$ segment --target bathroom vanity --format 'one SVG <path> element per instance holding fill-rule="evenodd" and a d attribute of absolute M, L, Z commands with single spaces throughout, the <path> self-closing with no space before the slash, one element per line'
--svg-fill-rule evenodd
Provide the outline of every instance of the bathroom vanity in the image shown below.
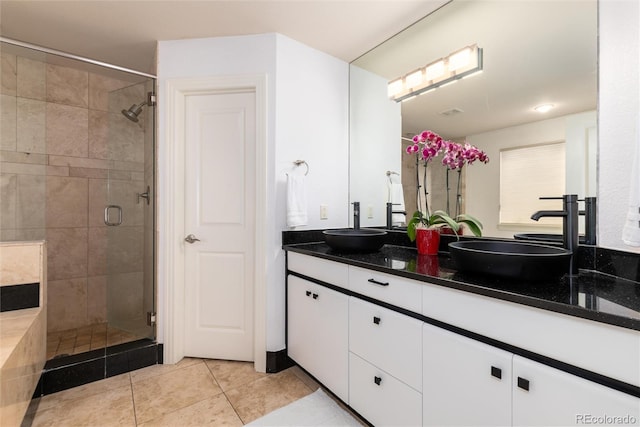
<path fill-rule="evenodd" d="M 548 282 L 519 282 L 514 280 L 462 274 L 454 269 L 448 256 L 419 256 L 413 248 L 386 244 L 379 252 L 367 254 L 342 254 L 333 252 L 325 243 L 284 244 L 287 255 L 287 355 L 373 425 L 477 426 L 606 424 L 611 425 L 640 425 L 640 288 L 637 282 L 594 271 L 581 270 L 579 276 Z"/>

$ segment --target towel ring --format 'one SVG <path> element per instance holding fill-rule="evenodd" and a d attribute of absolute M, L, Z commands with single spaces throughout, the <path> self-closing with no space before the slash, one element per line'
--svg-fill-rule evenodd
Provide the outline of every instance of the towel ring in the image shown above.
<path fill-rule="evenodd" d="M 300 165 L 304 164 L 306 168 L 305 174 L 303 175 L 307 176 L 309 172 L 309 167 L 308 163 L 304 160 L 297 160 L 293 162 L 296 166 L 300 166 Z"/>

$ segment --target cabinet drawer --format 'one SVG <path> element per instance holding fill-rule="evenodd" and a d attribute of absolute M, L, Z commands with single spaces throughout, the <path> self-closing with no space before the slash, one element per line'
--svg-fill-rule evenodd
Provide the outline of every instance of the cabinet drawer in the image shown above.
<path fill-rule="evenodd" d="M 422 311 L 422 284 L 418 282 L 403 278 L 357 267 L 349 266 L 349 288 L 353 291 L 387 303 L 419 313 Z"/>
<path fill-rule="evenodd" d="M 640 387 L 640 332 L 563 314 L 509 302 L 435 285 L 426 284 L 423 288 L 423 315 L 527 350 L 635 385 Z"/>
<path fill-rule="evenodd" d="M 418 426 L 422 424 L 422 395 L 418 392 L 400 381 L 354 354 L 350 352 L 349 385 L 350 392 L 349 401 L 350 406 L 375 426 Z"/>
<path fill-rule="evenodd" d="M 340 287 L 347 288 L 349 275 L 347 265 L 293 252 L 288 252 L 288 270 Z"/>
<path fill-rule="evenodd" d="M 418 320 L 367 302 L 354 297 L 350 297 L 349 306 L 349 350 L 394 376 L 418 391 L 422 391 L 422 322 Z"/>

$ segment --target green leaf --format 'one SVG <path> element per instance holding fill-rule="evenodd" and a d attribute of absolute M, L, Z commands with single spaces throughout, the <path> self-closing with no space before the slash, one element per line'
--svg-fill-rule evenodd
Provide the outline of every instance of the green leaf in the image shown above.
<path fill-rule="evenodd" d="M 425 220 L 421 211 L 416 211 L 410 220 L 407 225 L 407 234 L 411 241 L 415 241 L 416 237 L 416 226 L 419 224 L 423 224 Z"/>
<path fill-rule="evenodd" d="M 429 219 L 430 225 L 445 224 L 452 228 L 457 235 L 459 228 L 459 224 L 444 211 L 440 210 L 436 210 Z"/>
<path fill-rule="evenodd" d="M 456 219 L 458 223 L 462 223 L 466 224 L 474 235 L 478 237 L 482 236 L 482 229 L 483 227 L 481 222 L 476 218 L 470 215 L 466 214 L 460 214 Z"/>

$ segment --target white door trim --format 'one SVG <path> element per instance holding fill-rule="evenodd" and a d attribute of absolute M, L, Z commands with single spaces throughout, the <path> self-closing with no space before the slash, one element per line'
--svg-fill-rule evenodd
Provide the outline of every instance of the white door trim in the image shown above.
<path fill-rule="evenodd" d="M 185 98 L 192 95 L 221 93 L 236 90 L 254 90 L 256 97 L 256 218 L 254 286 L 254 360 L 256 370 L 264 373 L 266 369 L 266 229 L 267 205 L 266 201 L 267 185 L 267 80 L 266 75 L 218 76 L 202 78 L 168 79 L 165 86 L 166 143 L 163 152 L 166 181 L 165 191 L 159 195 L 160 215 L 165 216 L 158 231 L 164 234 L 164 247 L 159 248 L 163 262 L 157 268 L 164 279 L 166 293 L 161 301 L 164 327 L 162 340 L 164 363 L 176 363 L 185 356 L 183 334 L 185 326 L 184 240 L 185 232 L 184 226 L 185 212 L 184 205 L 185 117 Z"/>

